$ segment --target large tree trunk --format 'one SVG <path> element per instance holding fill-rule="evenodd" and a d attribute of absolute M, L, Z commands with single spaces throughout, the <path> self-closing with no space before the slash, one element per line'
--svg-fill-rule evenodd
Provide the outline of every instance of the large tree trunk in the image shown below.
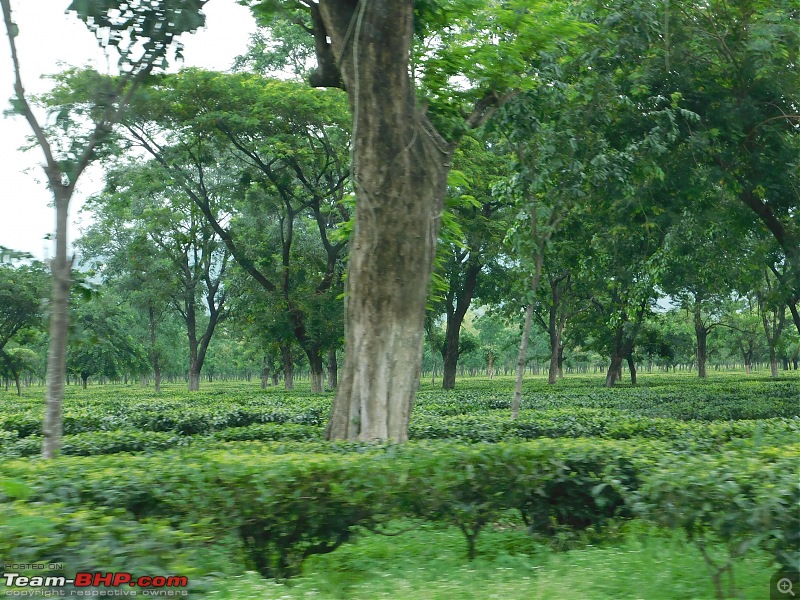
<path fill-rule="evenodd" d="M 47 459 L 55 457 L 61 444 L 62 430 L 62 406 L 64 395 L 64 385 L 66 373 L 66 358 L 69 320 L 68 307 L 72 260 L 67 258 L 67 236 L 68 208 L 71 192 L 62 188 L 54 190 L 56 209 L 56 253 L 51 262 L 51 270 L 53 282 L 50 310 L 50 340 L 47 363 L 47 385 L 43 431 L 43 458 Z"/>
<path fill-rule="evenodd" d="M 326 435 L 327 439 L 406 441 L 409 420 L 420 377 L 425 306 L 452 148 L 441 138 L 417 103 L 409 72 L 409 49 L 413 31 L 414 5 L 410 0 L 376 0 L 354 3 L 337 0 L 322 0 L 318 7 L 335 54 L 342 57 L 341 72 L 353 112 L 354 161 L 352 176 L 356 197 L 356 223 L 351 243 L 345 303 L 345 360 Z"/>
<path fill-rule="evenodd" d="M 191 332 L 189 336 L 190 356 L 188 378 L 188 391 L 199 391 L 201 365 L 198 363 L 198 343 Z"/>

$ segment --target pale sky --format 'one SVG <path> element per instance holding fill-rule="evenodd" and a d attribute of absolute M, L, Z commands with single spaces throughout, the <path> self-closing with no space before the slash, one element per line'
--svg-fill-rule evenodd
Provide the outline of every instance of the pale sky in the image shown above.
<path fill-rule="evenodd" d="M 41 259 L 52 256 L 52 243 L 44 238 L 54 230 L 55 211 L 50 205 L 53 196 L 43 183 L 44 177 L 41 167 L 43 157 L 38 147 L 24 153 L 19 150 L 31 132 L 23 117 L 3 118 L 1 112 L 6 109 L 13 94 L 13 73 L 5 28 L 0 21 L 0 246 L 28 252 Z M 56 73 L 68 66 L 91 65 L 102 72 L 109 72 L 108 64 L 116 64 L 116 57 L 110 53 L 108 61 L 98 46 L 93 35 L 76 17 L 64 14 L 70 0 L 11 0 L 13 15 L 21 33 L 16 39 L 24 87 L 28 94 L 42 93 L 49 88 L 49 81 L 40 79 L 42 75 Z M 236 56 L 245 52 L 251 34 L 257 27 L 248 9 L 236 4 L 234 0 L 212 0 L 205 5 L 206 27 L 193 35 L 181 37 L 185 47 L 183 66 L 197 66 L 212 70 L 228 70 Z M 70 208 L 71 225 L 69 235 L 70 243 L 79 235 L 79 211 L 84 198 L 99 190 L 102 183 L 99 168 L 82 175 Z"/>

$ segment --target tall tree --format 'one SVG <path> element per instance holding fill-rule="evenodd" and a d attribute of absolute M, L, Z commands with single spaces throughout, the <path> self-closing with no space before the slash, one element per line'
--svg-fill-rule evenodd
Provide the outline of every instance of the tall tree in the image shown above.
<path fill-rule="evenodd" d="M 169 175 L 159 163 L 152 161 L 119 168 L 108 175 L 105 192 L 88 200 L 87 206 L 94 211 L 97 222 L 90 228 L 89 235 L 106 243 L 95 243 L 95 251 L 111 254 L 118 247 L 126 256 L 130 248 L 117 246 L 116 239 L 102 234 L 122 229 L 126 239 L 137 241 L 140 246 L 156 249 L 160 256 L 158 261 L 151 261 L 149 277 L 167 276 L 160 284 L 169 288 L 171 304 L 185 322 L 189 357 L 189 391 L 199 390 L 200 374 L 208 347 L 217 324 L 227 316 L 226 301 L 229 294 L 223 283 L 230 257 L 228 250 L 201 214 L 199 208 L 187 197 L 179 186 L 171 185 Z M 205 185 L 210 195 L 220 195 L 231 184 L 225 171 L 206 174 Z"/>
<path fill-rule="evenodd" d="M 492 282 L 506 274 L 502 265 L 505 254 L 500 241 L 503 237 L 507 223 L 509 206 L 509 199 L 492 194 L 495 185 L 510 167 L 511 161 L 498 153 L 496 143 L 468 136 L 462 142 L 454 157 L 455 170 L 451 172 L 449 192 L 445 200 L 444 224 L 438 251 L 436 277 L 441 270 L 441 291 L 433 290 L 438 299 L 434 310 L 441 308 L 445 315 L 445 334 L 441 348 L 443 360 L 443 389 L 454 389 L 458 362 L 464 348 L 460 341 L 462 325 L 474 298 L 491 297 L 495 287 Z"/>
<path fill-rule="evenodd" d="M 557 3 L 429 0 L 416 4 L 411 0 L 304 0 L 280 2 L 253 1 L 258 13 L 267 20 L 282 9 L 304 7 L 310 12 L 309 29 L 314 36 L 318 67 L 308 79 L 313 86 L 344 87 L 348 92 L 353 118 L 351 177 L 357 198 L 355 228 L 352 236 L 345 300 L 345 361 L 326 436 L 330 439 L 405 441 L 412 406 L 419 381 L 426 300 L 447 178 L 455 145 L 462 131 L 480 126 L 522 81 L 528 56 L 555 40 L 556 33 L 565 37 L 574 31 L 565 24 Z M 428 97 L 432 109 L 449 81 L 460 72 L 469 83 L 469 92 L 458 95 L 457 107 L 446 101 L 436 127 L 418 99 L 413 76 L 421 72 L 420 84 L 433 92 Z M 442 42 L 415 56 L 412 75 L 412 47 L 415 29 L 421 37 L 437 37 Z M 463 114 L 459 114 L 470 100 L 473 106 Z"/>
<path fill-rule="evenodd" d="M 130 139 L 147 150 L 161 164 L 176 186 L 189 196 L 244 271 L 254 278 L 267 294 L 276 297 L 270 303 L 284 313 L 283 318 L 308 359 L 312 374 L 312 392 L 323 392 L 323 357 L 339 337 L 314 321 L 341 292 L 342 263 L 347 239 L 338 231 L 350 217 L 345 201 L 347 189 L 348 138 L 344 98 L 340 92 L 313 90 L 304 85 L 248 74 L 227 75 L 196 70 L 187 70 L 157 81 L 137 102 L 131 119 L 124 124 Z M 203 180 L 222 163 L 239 185 L 224 202 L 211 196 Z M 286 367 L 290 367 L 290 341 L 284 344 Z"/>
<path fill-rule="evenodd" d="M 16 111 L 26 119 L 45 158 L 43 167 L 56 209 L 55 255 L 50 264 L 53 283 L 50 311 L 50 346 L 48 354 L 48 383 L 44 424 L 43 458 L 53 458 L 59 450 L 62 431 L 61 410 L 64 394 L 68 321 L 68 307 L 73 258 L 68 257 L 67 230 L 69 207 L 77 182 L 85 170 L 100 155 L 114 124 L 120 119 L 136 89 L 152 70 L 165 63 L 170 49 L 175 47 L 180 57 L 180 47 L 175 38 L 183 33 L 194 31 L 203 24 L 202 0 L 128 0 L 123 3 L 76 0 L 70 4 L 68 11 L 76 12 L 93 32 L 103 47 L 114 46 L 120 55 L 119 65 L 122 75 L 114 81 L 98 81 L 90 100 L 70 115 L 69 111 L 61 112 L 58 120 L 64 135 L 56 135 L 42 126 L 35 114 L 24 88 L 15 38 L 20 32 L 12 17 L 11 0 L 0 0 L 4 22 L 9 41 L 15 80 L 13 105 Z M 89 127 L 77 132 L 74 124 L 89 122 Z"/>

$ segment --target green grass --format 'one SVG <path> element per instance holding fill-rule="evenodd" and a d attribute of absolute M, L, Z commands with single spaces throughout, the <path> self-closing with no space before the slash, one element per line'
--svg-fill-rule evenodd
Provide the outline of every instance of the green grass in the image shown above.
<path fill-rule="evenodd" d="M 480 554 L 472 563 L 465 560 L 463 538 L 458 530 L 427 525 L 394 538 L 369 534 L 329 555 L 314 557 L 305 564 L 302 576 L 287 582 L 266 581 L 253 572 L 215 582 L 209 594 L 218 599 L 255 598 L 281 600 L 312 598 L 351 600 L 390 598 L 396 600 L 485 600 L 489 599 L 520 600 L 579 598 L 583 600 L 682 600 L 715 598 L 711 580 L 699 552 L 676 534 L 637 524 L 638 531 L 629 528 L 616 540 L 603 545 L 556 551 L 518 531 L 487 531 L 479 542 Z M 764 554 L 754 553 L 734 567 L 739 598 L 757 599 L 766 597 L 772 571 Z"/>

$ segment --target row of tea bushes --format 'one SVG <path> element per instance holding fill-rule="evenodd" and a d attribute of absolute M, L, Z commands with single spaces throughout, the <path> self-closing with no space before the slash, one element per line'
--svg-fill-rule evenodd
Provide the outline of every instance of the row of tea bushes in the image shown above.
<path fill-rule="evenodd" d="M 31 545 L 19 518 L 0 521 L 0 555 L 69 563 L 85 555 L 105 530 L 81 525 L 86 536 L 69 537 L 72 523 L 50 516 L 94 507 L 129 524 L 155 524 L 178 531 L 194 531 L 209 540 L 228 540 L 231 556 L 245 568 L 255 568 L 267 577 L 295 575 L 308 555 L 333 551 L 363 528 L 376 531 L 398 517 L 448 522 L 463 531 L 469 556 L 475 556 L 480 531 L 501 514 L 517 511 L 532 533 L 548 535 L 558 528 L 599 528 L 610 519 L 643 517 L 687 531 L 693 540 L 721 540 L 740 554 L 753 546 L 769 550 L 781 565 L 791 564 L 800 549 L 791 529 L 797 524 L 799 445 L 699 456 L 659 442 L 576 439 L 544 439 L 530 442 L 464 445 L 444 442 L 411 443 L 403 446 L 334 445 L 298 442 L 265 444 L 254 442 L 230 443 L 218 448 L 172 451 L 154 455 L 113 455 L 101 461 L 87 457 L 66 457 L 50 462 L 13 460 L 0 464 L 0 505 L 6 513 L 44 515 L 33 527 L 70 543 Z M 201 543 L 190 536 L 179 543 L 188 548 Z"/>
<path fill-rule="evenodd" d="M 538 412 L 524 411 L 519 420 L 512 420 L 506 415 L 483 414 L 463 416 L 438 417 L 423 415 L 414 418 L 409 431 L 411 440 L 439 439 L 473 443 L 550 438 L 655 439 L 668 441 L 675 446 L 700 450 L 711 450 L 736 440 L 749 440 L 756 444 L 775 444 L 796 442 L 800 433 L 800 418 L 777 418 L 754 421 L 738 421 L 702 422 L 656 419 L 594 409 L 578 410 L 557 409 Z M 272 422 L 225 426 L 232 421 L 242 423 L 247 421 L 243 412 L 223 414 L 204 422 L 204 430 L 192 414 L 185 415 L 170 431 L 130 428 L 90 431 L 65 435 L 61 452 L 66 455 L 99 455 L 123 452 L 153 452 L 181 446 L 206 446 L 217 441 L 321 441 L 324 431 L 321 425 L 286 422 Z M 15 457 L 39 455 L 43 439 L 38 435 L 20 436 L 17 431 L 0 431 L 0 456 Z M 199 430 L 186 434 L 186 423 L 194 423 Z M 177 416 L 171 415 L 160 421 L 161 425 Z"/>

